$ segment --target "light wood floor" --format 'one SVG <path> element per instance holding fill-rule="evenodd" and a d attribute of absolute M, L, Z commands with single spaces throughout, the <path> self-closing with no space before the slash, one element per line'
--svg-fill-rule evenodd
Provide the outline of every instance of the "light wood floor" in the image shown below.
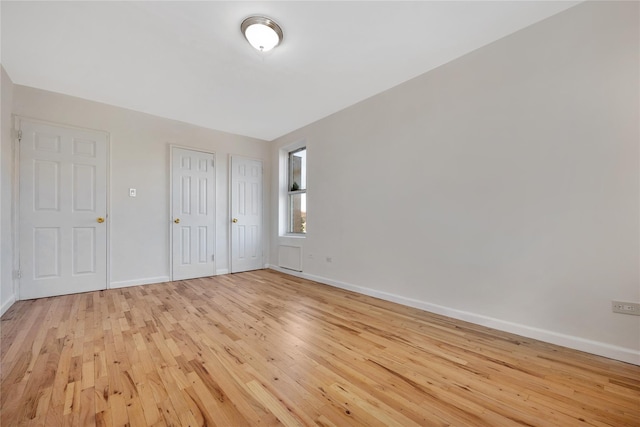
<path fill-rule="evenodd" d="M 640 367 L 574 351 L 450 319 L 266 270 L 255 272 L 18 302 L 1 318 L 1 423 L 3 427 L 28 425 L 115 426 L 203 426 L 288 425 L 505 426 L 516 425 L 539 426 L 640 426 Z"/>

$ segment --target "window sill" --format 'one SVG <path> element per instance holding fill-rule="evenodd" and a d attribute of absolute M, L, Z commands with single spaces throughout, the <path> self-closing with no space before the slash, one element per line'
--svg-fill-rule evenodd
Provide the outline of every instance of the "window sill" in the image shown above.
<path fill-rule="evenodd" d="M 280 237 L 287 238 L 301 239 L 305 239 L 307 235 L 303 234 L 299 234 L 287 233 L 285 234 L 280 235 Z"/>

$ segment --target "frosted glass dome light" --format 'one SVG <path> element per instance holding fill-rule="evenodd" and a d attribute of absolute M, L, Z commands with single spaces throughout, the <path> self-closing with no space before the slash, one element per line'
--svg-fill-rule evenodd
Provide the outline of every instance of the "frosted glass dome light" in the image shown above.
<path fill-rule="evenodd" d="M 272 49 L 281 43 L 283 39 L 283 34 L 279 25 L 274 21 L 269 18 L 258 16 L 253 16 L 244 20 L 241 25 L 241 30 L 248 42 L 256 49 L 262 52 L 266 52 Z"/>

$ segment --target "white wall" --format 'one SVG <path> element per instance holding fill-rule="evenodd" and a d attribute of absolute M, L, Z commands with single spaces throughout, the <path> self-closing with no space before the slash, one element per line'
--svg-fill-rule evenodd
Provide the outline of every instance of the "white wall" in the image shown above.
<path fill-rule="evenodd" d="M 278 237 L 278 173 L 273 173 L 271 265 L 277 265 L 278 244 L 303 246 L 303 276 L 540 339 L 640 364 L 640 317 L 611 313 L 611 300 L 640 301 L 639 251 L 639 39 L 637 2 L 586 2 L 480 49 L 428 73 L 276 140 L 271 157 L 275 168 L 280 147 L 306 139 L 308 150 L 308 235 L 304 240 Z"/>
<path fill-rule="evenodd" d="M 15 85 L 13 106 L 14 114 L 62 124 L 104 131 L 110 133 L 110 285 L 114 287 L 159 282 L 169 280 L 170 268 L 169 232 L 170 228 L 169 183 L 169 143 L 216 153 L 216 266 L 218 273 L 228 272 L 228 157 L 230 153 L 264 160 L 265 180 L 269 179 L 269 144 L 264 141 L 203 128 L 179 122 L 77 98 L 23 86 Z M 128 188 L 137 188 L 137 198 L 130 198 Z M 265 188 L 266 213 L 268 214 L 269 190 Z M 268 249 L 268 236 L 265 234 L 265 253 Z"/>
<path fill-rule="evenodd" d="M 12 194 L 13 152 L 12 123 L 13 83 L 2 66 L 0 66 L 1 99 L 0 114 L 1 118 L 0 149 L 0 316 L 15 302 L 15 297 L 12 273 L 13 267 L 12 212 Z"/>

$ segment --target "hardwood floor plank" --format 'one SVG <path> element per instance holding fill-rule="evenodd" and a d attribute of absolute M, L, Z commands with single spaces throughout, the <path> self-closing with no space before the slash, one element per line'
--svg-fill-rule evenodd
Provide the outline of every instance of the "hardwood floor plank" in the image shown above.
<path fill-rule="evenodd" d="M 304 426 L 302 421 L 292 413 L 291 409 L 283 405 L 280 399 L 270 393 L 256 380 L 251 380 L 246 385 L 248 389 L 258 402 L 260 402 L 264 407 L 266 409 L 276 416 L 279 422 L 288 427 Z"/>
<path fill-rule="evenodd" d="M 640 367 L 544 343 L 267 270 L 18 302 L 1 318 L 0 345 L 0 424 L 4 426 L 83 426 L 95 427 L 146 426 L 387 426 L 634 426 L 640 426 Z"/>

